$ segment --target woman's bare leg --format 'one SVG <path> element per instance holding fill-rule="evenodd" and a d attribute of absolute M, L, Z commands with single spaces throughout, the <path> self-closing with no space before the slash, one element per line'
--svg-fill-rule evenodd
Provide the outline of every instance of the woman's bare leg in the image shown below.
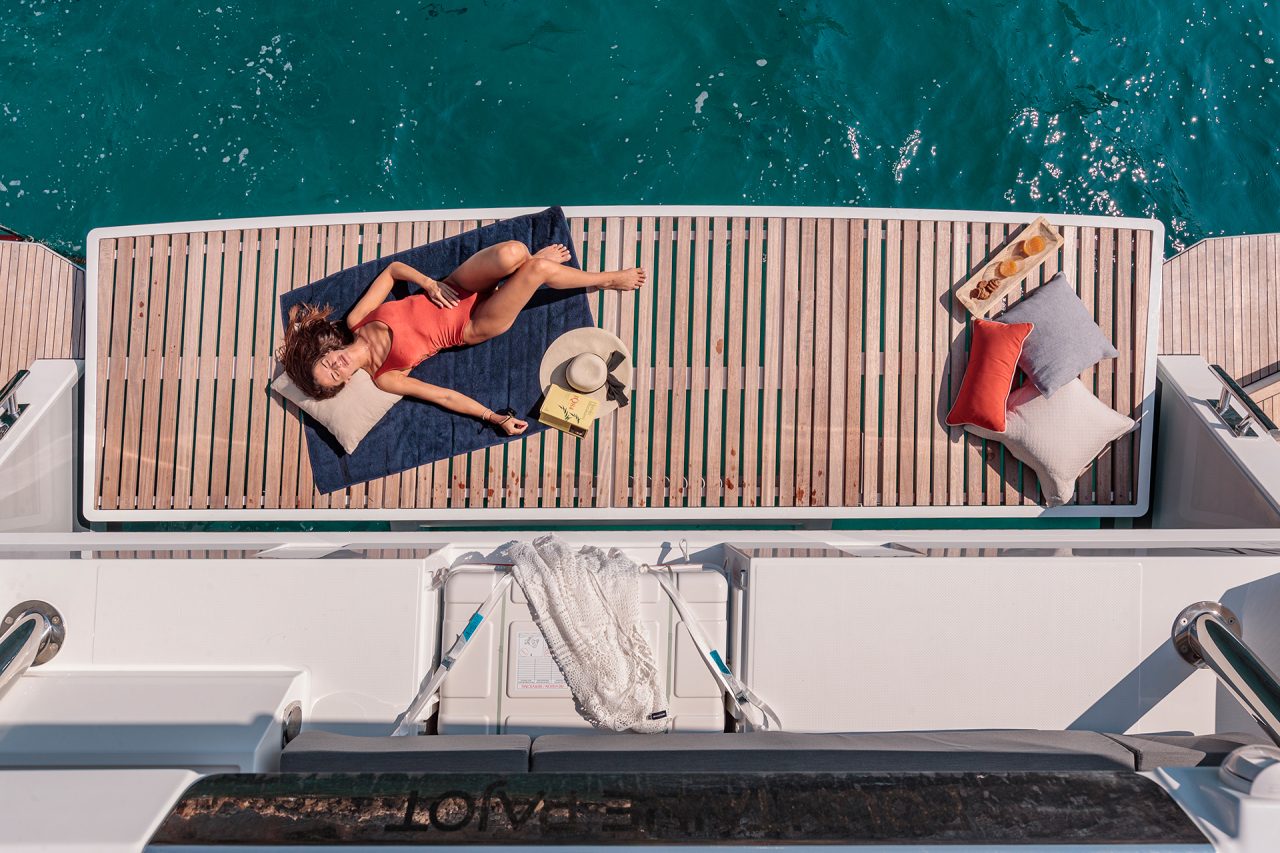
<path fill-rule="evenodd" d="M 591 273 L 561 265 L 543 258 L 534 257 L 522 264 L 503 286 L 499 288 L 475 308 L 464 332 L 464 344 L 475 344 L 501 334 L 510 328 L 519 312 L 523 309 L 539 286 L 545 284 L 556 289 L 572 289 L 589 287 L 624 290 L 638 289 L 645 283 L 646 275 L 644 269 L 634 268 L 626 270 Z"/>
<path fill-rule="evenodd" d="M 519 241 L 508 241 L 480 250 L 465 261 L 443 280 L 456 290 L 479 293 L 492 289 L 498 282 L 514 273 L 531 256 L 526 246 Z M 533 257 L 539 257 L 558 263 L 569 260 L 570 254 L 562 244 L 553 244 L 538 251 Z"/>
<path fill-rule="evenodd" d="M 477 293 L 492 289 L 499 281 L 515 272 L 530 256 L 527 246 L 518 241 L 508 241 L 481 249 L 465 261 L 446 277 L 443 281 L 458 290 Z"/>

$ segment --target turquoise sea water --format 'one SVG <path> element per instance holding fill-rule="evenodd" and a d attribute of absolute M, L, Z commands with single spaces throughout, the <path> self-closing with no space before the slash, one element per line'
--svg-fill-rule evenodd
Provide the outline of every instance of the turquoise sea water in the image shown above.
<path fill-rule="evenodd" d="M 92 226 L 221 217 L 449 207 L 653 203 L 865 205 L 1150 215 L 1170 225 L 1168 252 L 1206 235 L 1280 230 L 1280 91 L 1276 85 L 1280 7 L 1275 0 L 1168 2 L 777 2 L 699 0 L 603 3 L 383 0 L 361 2 L 155 2 L 151 0 L 28 0 L 6 3 L 0 19 L 0 222 L 77 253 Z"/>

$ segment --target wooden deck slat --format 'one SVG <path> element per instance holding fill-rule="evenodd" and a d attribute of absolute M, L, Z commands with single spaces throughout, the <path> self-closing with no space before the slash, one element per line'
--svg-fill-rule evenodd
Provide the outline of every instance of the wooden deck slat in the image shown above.
<path fill-rule="evenodd" d="M 235 387 L 234 376 L 235 344 L 239 333 L 237 311 L 240 284 L 240 260 L 248 248 L 246 233 L 238 230 L 225 232 L 221 270 L 221 294 L 218 323 L 215 335 L 216 358 L 211 435 L 211 464 L 208 499 L 212 509 L 241 508 L 230 503 L 229 480 L 233 401 Z"/>
<path fill-rule="evenodd" d="M 1116 335 L 1112 342 L 1121 355 L 1115 368 L 1114 407 L 1123 414 L 1129 415 L 1134 412 L 1133 375 L 1132 341 L 1133 331 L 1132 297 L 1133 273 L 1135 266 L 1133 233 L 1127 229 L 1117 233 L 1117 265 L 1115 277 L 1115 321 Z M 1128 504 L 1133 502 L 1132 477 L 1133 448 L 1132 433 L 1122 437 L 1113 444 L 1113 503 Z"/>
<path fill-rule="evenodd" d="M 171 291 L 169 259 L 170 235 L 157 235 L 153 244 L 150 285 L 147 297 L 142 392 L 142 404 L 139 408 L 141 427 L 137 481 L 134 491 L 134 506 L 138 508 L 157 509 L 157 495 L 161 488 L 157 482 L 157 469 L 160 455 L 159 438 L 163 419 L 161 401 L 161 374 L 165 352 L 166 315 L 168 307 L 168 295 Z"/>
<path fill-rule="evenodd" d="M 295 264 L 295 277 L 301 272 L 301 279 L 298 286 L 303 286 L 324 276 L 326 248 L 328 241 L 328 229 L 324 226 L 312 226 L 309 230 L 308 249 L 305 261 L 299 270 Z M 313 481 L 308 444 L 304 428 L 299 443 L 297 457 L 297 468 L 295 504 L 298 508 L 319 508 L 315 501 L 317 492 Z"/>
<path fill-rule="evenodd" d="M 800 291 L 800 224 L 795 218 L 787 218 L 783 223 L 782 334 L 780 377 L 780 426 L 778 436 L 779 469 L 777 491 L 777 506 L 795 506 L 797 493 L 795 452 L 798 429 L 797 422 L 797 395 L 799 387 L 799 344 L 801 296 Z"/>
<path fill-rule="evenodd" d="M 631 462 L 633 451 L 632 421 L 635 402 L 633 398 L 627 407 L 620 407 L 614 416 L 614 432 L 616 444 L 613 461 L 612 496 L 608 505 L 615 507 L 625 507 L 631 504 Z M 621 221 L 615 268 L 624 269 L 640 265 L 640 240 L 639 221 L 637 217 L 623 217 Z M 647 294 L 642 291 L 622 295 L 619 301 L 618 334 L 631 351 L 634 372 L 636 347 L 635 325 L 636 313 L 640 302 Z M 645 267 L 647 273 L 653 272 Z M 645 289 L 652 286 L 650 282 Z"/>
<path fill-rule="evenodd" d="M 673 306 L 672 284 L 674 275 L 675 221 L 672 217 L 662 217 L 659 222 L 655 264 L 658 268 L 656 299 L 654 361 L 655 366 L 665 366 L 671 363 L 672 310 Z M 650 463 L 650 506 L 667 506 L 671 489 L 667 475 L 669 463 L 668 450 L 670 395 L 668 381 L 660 372 L 655 374 Z"/>
<path fill-rule="evenodd" d="M 797 267 L 799 275 L 797 321 L 798 347 L 795 421 L 796 425 L 794 445 L 795 463 L 794 505 L 809 506 L 812 496 L 812 475 L 813 453 L 816 426 L 814 401 L 815 314 L 816 289 L 815 285 L 816 219 L 806 218 L 799 222 L 798 265 L 788 264 L 788 272 Z"/>
<path fill-rule="evenodd" d="M 721 504 L 725 506 L 741 506 L 744 481 L 742 474 L 742 446 L 745 438 L 742 423 L 746 401 L 746 373 L 755 370 L 755 357 L 759 355 L 758 344 L 749 357 L 744 349 L 746 317 L 749 313 L 747 301 L 754 298 L 746 272 L 746 242 L 748 238 L 748 221 L 742 216 L 734 216 L 726 224 L 730 245 L 724 302 L 727 312 L 728 334 L 728 350 L 726 359 L 728 378 L 724 389 L 724 489 Z"/>
<path fill-rule="evenodd" d="M 85 401 L 89 405 L 96 405 L 97 434 L 95 441 L 96 466 L 92 474 L 95 480 L 96 506 L 105 509 L 105 450 L 103 437 L 106 426 L 107 401 L 109 397 L 109 369 L 112 361 L 108 358 L 113 318 L 114 270 L 118 241 L 112 238 L 99 243 L 98 267 L 100 280 L 96 297 L 98 301 L 96 340 L 97 344 L 96 401 Z M 5 321 L 11 324 L 16 320 L 21 297 L 19 291 L 18 261 L 22 247 L 13 247 L 10 271 L 14 299 L 10 302 L 12 317 L 7 310 Z M 16 360 L 6 365 L 5 376 L 10 376 L 18 369 Z M 6 339 L 12 332 L 12 325 L 5 326 Z"/>
<path fill-rule="evenodd" d="M 673 324 L 673 336 L 671 350 L 671 365 L 687 365 L 689 357 L 689 324 L 692 280 L 693 232 L 693 217 L 678 217 L 674 275 L 672 284 Z M 670 414 L 670 436 L 667 444 L 670 480 L 668 506 L 685 506 L 689 485 L 686 463 L 689 382 L 685 371 L 674 371 L 671 391 Z"/>
<path fill-rule="evenodd" d="M 687 316 L 689 347 L 686 363 L 693 368 L 689 373 L 687 414 L 688 460 L 684 467 L 686 488 L 681 505 L 701 505 L 705 479 L 704 452 L 706 437 L 706 373 L 702 369 L 707 363 L 707 348 L 709 280 L 708 267 L 711 243 L 711 221 L 709 217 L 695 217 L 692 245 L 693 255 L 690 289 L 691 308 Z"/>
<path fill-rule="evenodd" d="M 764 285 L 764 259 L 765 223 L 763 218 L 753 217 L 749 219 L 748 244 L 744 249 L 746 272 L 744 363 L 745 380 L 743 398 L 741 467 L 739 476 L 741 504 L 745 506 L 756 506 L 760 504 L 760 449 L 759 437 L 761 404 L 761 384 L 757 368 L 764 368 L 764 347 L 761 337 L 762 312 L 765 300 Z"/>
<path fill-rule="evenodd" d="M 1098 324 L 1110 341 L 1117 341 L 1114 295 L 1116 261 L 1116 234 L 1114 229 L 1101 229 L 1099 244 L 1098 312 L 1096 316 Z M 1113 500 L 1114 478 L 1114 445 L 1103 451 L 1096 463 L 1098 470 L 1098 504 L 1109 505 Z M 1098 398 L 1107 406 L 1115 408 L 1115 383 L 1116 359 L 1103 359 L 1096 367 L 1098 379 Z"/>
<path fill-rule="evenodd" d="M 120 491 L 123 423 L 127 394 L 125 380 L 126 361 L 133 281 L 135 238 L 123 238 L 118 243 L 114 268 L 112 309 L 110 330 L 102 352 L 109 360 L 106 419 L 103 442 L 99 445 L 102 458 L 102 468 L 100 493 L 102 509 L 120 509 Z"/>
<path fill-rule="evenodd" d="M 32 335 L 30 328 L 40 315 L 37 299 L 40 292 L 37 262 L 40 253 L 36 247 L 28 244 L 23 246 L 19 267 L 19 279 L 18 284 L 21 294 L 18 304 L 24 309 L 15 313 L 11 334 L 6 340 L 6 346 L 12 346 L 17 355 L 18 363 L 24 364 L 29 362 L 27 344 Z"/>
<path fill-rule="evenodd" d="M 848 224 L 849 260 L 845 282 L 846 322 L 845 366 L 846 383 L 843 419 L 847 425 L 844 444 L 844 483 L 842 489 L 842 500 L 844 506 L 856 506 L 861 502 L 864 470 L 862 466 L 863 444 L 863 375 L 865 371 L 864 326 L 866 221 L 861 219 L 852 219 Z"/>
<path fill-rule="evenodd" d="M 630 506 L 644 506 L 649 504 L 651 479 L 648 454 L 650 439 L 651 393 L 653 384 L 650 373 L 643 368 L 652 367 L 654 340 L 652 328 L 654 296 L 656 288 L 655 243 L 657 231 L 655 218 L 646 216 L 640 220 L 639 265 L 647 271 L 648 283 L 638 294 L 636 308 L 636 332 L 632 352 L 637 378 L 633 385 L 632 399 L 633 429 L 631 478 L 632 483 Z"/>
<path fill-rule="evenodd" d="M 898 441 L 894 452 L 899 461 L 898 487 L 900 505 L 911 506 L 917 503 L 915 492 L 917 470 L 928 468 L 927 455 L 923 460 L 919 457 L 916 445 L 916 397 L 921 328 L 917 318 L 919 277 L 918 261 L 919 243 L 919 223 L 910 220 L 903 223 L 902 246 L 902 276 L 900 290 L 899 377 L 899 422 Z"/>
<path fill-rule="evenodd" d="M 916 381 L 915 416 L 916 420 L 915 443 L 916 452 L 914 493 L 916 506 L 929 506 L 935 501 L 932 491 L 935 445 L 934 437 L 937 431 L 934 415 L 935 384 L 934 341 L 936 324 L 940 321 L 937 302 L 936 270 L 934 253 L 935 223 L 926 221 L 920 223 L 918 233 L 918 281 L 915 295 L 917 324 Z"/>
<path fill-rule="evenodd" d="M 727 279 L 729 248 L 728 220 L 723 217 L 716 217 L 710 220 L 710 276 L 707 297 L 709 304 L 706 322 L 707 334 L 703 340 L 704 355 L 694 362 L 696 376 L 698 365 L 704 363 L 711 367 L 722 367 L 726 365 L 726 325 L 725 300 L 729 285 Z M 705 403 L 705 426 L 702 431 L 705 441 L 703 490 L 697 505 L 717 506 L 722 504 L 726 476 L 722 452 L 726 430 L 725 415 L 724 383 L 719 370 L 708 370 L 708 380 L 702 384 Z M 698 430 L 694 429 L 691 436 L 701 445 Z"/>
<path fill-rule="evenodd" d="M 1014 459 L 1001 442 L 989 440 L 986 444 L 986 477 L 984 502 L 988 505 L 1006 505 L 1012 501 L 1012 491 L 1010 481 L 1010 472 L 1016 477 L 1016 468 Z M 995 251 L 1003 247 L 1007 242 L 1011 227 L 1003 223 L 991 223 L 988 228 L 989 251 Z M 1003 311 L 1020 299 L 1028 286 L 1029 277 L 1018 284 L 1000 300 L 999 311 Z M 1014 381 L 1015 387 L 1020 377 L 1015 373 Z"/>
<path fill-rule="evenodd" d="M 986 442 L 965 431 L 965 504 L 977 506 L 986 504 L 985 479 L 988 473 L 985 450 Z M 982 262 L 990 249 L 987 236 L 988 223 L 971 223 L 969 230 L 969 239 L 967 268 L 972 269 Z M 970 332 L 965 348 L 972 346 L 972 325 L 966 315 L 966 323 Z"/>
<path fill-rule="evenodd" d="M 949 391 L 946 404 L 940 409 L 944 417 L 957 398 L 967 362 L 968 314 L 952 301 L 948 304 L 950 349 L 947 376 Z M 964 505 L 967 501 L 967 489 L 965 471 L 969 440 L 962 427 L 947 427 L 950 439 L 948 454 L 948 488 L 950 505 Z M 963 222 L 950 223 L 950 237 L 951 257 L 948 284 L 949 289 L 964 279 L 969 268 L 968 251 L 968 230 Z"/>
<path fill-rule="evenodd" d="M 0 242 L 0 340 L 7 341 L 12 340 L 12 328 L 21 315 L 22 308 L 19 290 L 19 276 L 17 272 L 17 258 L 23 251 L 22 243 Z M 8 346 L 0 347 L 0 377 L 0 381 L 7 381 L 18 369 L 18 355 Z M 103 240 L 98 249 L 105 252 L 113 241 Z"/>
<path fill-rule="evenodd" d="M 243 232 L 235 302 L 236 330 L 232 352 L 233 358 L 231 392 L 227 491 L 229 508 L 244 508 L 247 504 L 248 443 L 252 440 L 249 429 L 253 392 L 251 388 L 253 347 L 257 335 L 255 309 L 255 299 L 260 290 L 257 274 L 259 255 L 259 233 L 257 229 L 249 229 Z"/>
<path fill-rule="evenodd" d="M 828 453 L 830 433 L 829 417 L 831 374 L 830 344 L 831 340 L 831 219 L 806 219 L 801 228 L 803 253 L 801 263 L 802 290 L 804 301 L 813 308 L 801 310 L 801 361 L 803 374 L 798 401 L 809 419 L 809 428 L 797 441 L 797 476 L 807 473 L 807 482 L 798 482 L 797 503 L 806 506 L 826 506 L 829 467 Z"/>
<path fill-rule="evenodd" d="M 1097 321 L 1096 283 L 1098 270 L 1097 252 L 1098 248 L 1098 229 L 1091 227 L 1082 227 L 1079 234 L 1078 273 L 1077 288 L 1079 297 Z M 1077 482 L 1076 499 L 1077 504 L 1095 504 L 1095 491 L 1096 463 L 1085 470 Z M 1080 378 L 1086 389 L 1096 394 L 1097 389 L 1095 368 L 1091 367 L 1083 371 Z"/>
<path fill-rule="evenodd" d="M 266 382 L 274 381 L 278 369 L 274 360 L 276 351 L 283 341 L 280 318 L 279 297 L 283 289 L 288 289 L 292 266 L 294 231 L 293 227 L 282 227 L 275 231 L 275 253 L 262 261 L 269 266 L 268 274 L 272 282 L 272 288 L 265 305 L 260 305 L 259 322 L 267 324 L 266 337 L 266 354 L 271 357 L 267 369 Z M 272 394 L 262 400 L 267 419 L 265 444 L 267 448 L 264 464 L 263 507 L 273 508 L 279 507 L 282 487 L 282 454 L 276 449 L 284 446 L 285 421 L 292 419 L 279 395 Z"/>
<path fill-rule="evenodd" d="M 40 355 L 67 358 L 71 356 L 66 350 L 67 340 L 63 333 L 68 321 L 70 310 L 70 273 L 73 267 L 55 256 L 52 252 L 47 252 L 49 263 L 49 272 L 47 284 L 51 289 L 52 308 L 45 314 Z M 4 294 L 0 291 L 0 305 L 4 300 Z M 4 286 L 0 282 L 0 290 Z"/>
<path fill-rule="evenodd" d="M 596 470 L 592 505 L 598 507 L 613 506 L 615 486 L 620 456 L 624 451 L 625 443 L 619 432 L 622 412 L 617 409 L 603 419 L 599 429 L 590 431 L 595 441 Z M 600 270 L 614 270 L 631 265 L 623 263 L 622 254 L 623 238 L 621 217 L 605 218 Z M 602 295 L 602 327 L 623 339 L 621 320 L 624 303 L 629 306 L 633 305 L 636 297 L 634 293 L 623 294 L 614 290 L 606 290 Z"/>
<path fill-rule="evenodd" d="M 570 451 L 574 461 L 568 465 L 578 477 L 576 506 L 595 507 L 602 485 L 600 481 L 598 460 L 607 431 L 611 425 L 611 419 L 600 420 L 580 439 L 569 440 L 563 435 L 548 433 L 544 440 L 544 466 L 547 458 L 558 459 L 562 447 Z M 606 268 L 604 230 L 607 226 L 606 218 L 592 217 L 581 221 L 578 238 L 583 269 L 590 272 L 600 272 Z M 588 299 L 596 327 L 607 329 L 605 292 L 588 292 Z M 614 307 L 615 301 L 610 301 L 608 308 Z"/>
<path fill-rule="evenodd" d="M 882 363 L 881 314 L 884 226 L 881 220 L 872 219 L 866 222 L 863 357 L 862 389 L 863 393 L 862 468 L 862 505 L 870 507 L 880 506 L 882 501 L 882 488 L 880 470 L 881 414 L 880 400 Z"/>
<path fill-rule="evenodd" d="M 932 501 L 935 505 L 947 505 L 955 502 L 949 484 L 949 463 L 952 445 L 951 433 L 944 420 L 951 403 L 949 360 L 956 307 L 944 300 L 941 311 L 937 311 L 938 303 L 936 297 L 931 304 L 935 310 L 933 345 L 933 369 L 935 396 L 927 410 L 930 424 L 932 467 L 930 486 Z M 938 222 L 933 224 L 934 245 L 933 254 L 934 265 L 933 280 L 936 293 L 947 293 L 953 279 L 951 272 L 951 223 Z"/>
<path fill-rule="evenodd" d="M 1146 355 L 1148 343 L 1148 318 L 1151 294 L 1149 288 L 1143 285 L 1151 279 L 1152 248 L 1152 234 L 1147 231 L 1138 231 L 1135 240 L 1135 262 L 1134 281 L 1139 286 L 1135 289 L 1132 308 L 1134 360 L 1132 373 L 1134 410 L 1129 414 L 1136 419 L 1141 416 L 1140 408 L 1144 401 L 1147 378 Z M 1142 467 L 1140 438 L 1136 429 L 1131 438 L 1134 462 L 1130 480 L 1133 499 L 1137 500 L 1139 476 Z"/>
<path fill-rule="evenodd" d="M 842 220 L 833 220 L 830 227 L 830 334 L 829 339 L 830 377 L 828 403 L 828 439 L 826 453 L 826 484 L 825 505 L 838 507 L 842 504 L 845 479 L 845 449 L 848 433 L 856 430 L 856 426 L 850 426 L 846 417 L 847 368 L 849 321 L 849 230 L 848 223 Z"/>
<path fill-rule="evenodd" d="M 285 441 L 282 459 L 281 507 L 299 507 L 301 470 L 304 464 L 302 455 L 305 451 L 302 445 L 305 440 L 300 411 L 293 403 L 285 403 L 286 410 L 284 435 Z M 282 290 L 292 290 L 309 283 L 309 268 L 313 236 L 311 227 L 300 227 L 293 230 L 293 253 L 287 269 L 282 271 Z"/>
<path fill-rule="evenodd" d="M 901 413 L 899 396 L 902 390 L 901 359 L 900 355 L 902 282 L 903 224 L 902 220 L 892 219 L 885 222 L 884 278 L 883 356 L 880 459 L 881 479 L 881 499 L 884 506 L 896 506 L 899 500 L 899 478 L 902 467 L 910 464 L 910 460 L 902 459 L 899 452 L 899 436 Z"/>
<path fill-rule="evenodd" d="M 175 462 L 177 422 L 173 414 L 178 408 L 179 402 L 182 363 L 181 354 L 187 295 L 187 258 L 189 234 L 174 234 L 168 246 L 169 253 L 165 299 L 165 320 L 161 339 L 155 343 L 155 353 L 164 358 L 160 374 L 160 391 L 154 415 L 158 421 L 158 432 L 156 448 L 154 499 L 149 503 L 156 509 L 174 509 Z"/>

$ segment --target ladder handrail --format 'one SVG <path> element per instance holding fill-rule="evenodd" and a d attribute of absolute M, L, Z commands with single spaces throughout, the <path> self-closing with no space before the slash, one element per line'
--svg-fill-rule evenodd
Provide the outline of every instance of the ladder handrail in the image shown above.
<path fill-rule="evenodd" d="M 29 611 L 16 620 L 13 625 L 0 636 L 0 698 L 4 695 L 10 688 L 35 662 L 38 654 L 53 630 L 53 626 L 48 617 L 39 612 Z"/>
<path fill-rule="evenodd" d="M 1229 609 L 1216 602 L 1199 602 L 1184 609 L 1173 624 L 1172 637 L 1175 647 L 1182 657 L 1195 666 L 1212 670 L 1221 682 L 1250 714 L 1276 744 L 1280 746 L 1280 680 L 1241 638 L 1240 621 Z"/>
<path fill-rule="evenodd" d="M 1217 364 L 1211 364 L 1210 368 L 1223 387 L 1218 400 L 1214 407 L 1214 411 L 1235 436 L 1243 436 L 1251 423 L 1256 422 L 1261 430 L 1265 431 L 1271 438 L 1280 440 L 1280 430 L 1250 396 L 1227 372 L 1223 367 Z M 1246 411 L 1245 416 L 1235 423 L 1228 421 L 1225 416 L 1231 398 L 1234 398 L 1244 406 Z"/>

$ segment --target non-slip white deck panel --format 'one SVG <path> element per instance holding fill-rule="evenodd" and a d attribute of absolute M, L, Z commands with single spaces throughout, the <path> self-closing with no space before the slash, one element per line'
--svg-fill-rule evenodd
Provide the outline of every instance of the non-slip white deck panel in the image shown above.
<path fill-rule="evenodd" d="M 0 600 L 13 604 L 31 598 L 50 602 L 63 614 L 68 633 L 61 653 L 37 672 L 95 668 L 128 669 L 164 668 L 183 669 L 274 666 L 307 671 L 311 696 L 304 708 L 304 723 L 351 734 L 385 734 L 416 691 L 421 678 L 432 664 L 438 627 L 438 591 L 425 560 L 193 560 L 124 558 L 95 560 L 0 560 Z"/>
<path fill-rule="evenodd" d="M 142 850 L 180 795 L 200 776 L 189 769 L 140 769 L 77 769 L 0 771 L 0 824 L 5 829 L 0 836 L 0 851 L 23 853 L 38 850 L 54 850 L 64 853 L 131 853 Z M 74 819 L 68 819 L 68 804 L 74 804 Z"/>
<path fill-rule="evenodd" d="M 1173 618 L 1194 600 L 1221 600 L 1251 611 L 1244 632 L 1265 660 L 1280 661 L 1280 638 L 1265 608 L 1280 608 L 1280 558 L 1249 560 L 1225 558 L 1220 562 L 1029 557 L 943 559 L 921 558 L 751 560 L 743 600 L 743 636 L 735 635 L 734 664 L 746 682 L 780 713 L 785 729 L 799 731 L 871 731 L 996 728 L 1081 729 L 1118 732 L 1254 730 L 1208 672 L 1195 670 L 1177 657 L 1168 638 Z"/>
<path fill-rule="evenodd" d="M 30 671 L 15 683 L 0 702 L 0 768 L 78 767 L 178 767 L 214 772 L 268 772 L 278 770 L 284 712 L 292 702 L 306 702 L 306 673 L 266 667 L 259 669 L 194 671 L 180 668 L 140 670 L 100 668 L 82 670 Z"/>

